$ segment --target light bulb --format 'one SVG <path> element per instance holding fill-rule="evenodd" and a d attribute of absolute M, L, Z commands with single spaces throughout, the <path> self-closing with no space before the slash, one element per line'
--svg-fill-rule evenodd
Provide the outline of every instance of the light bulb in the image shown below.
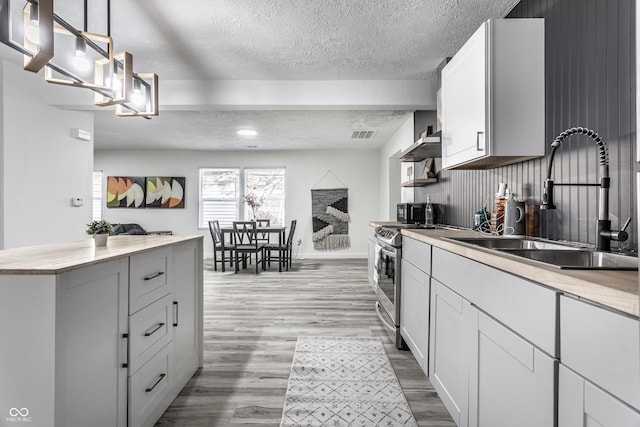
<path fill-rule="evenodd" d="M 136 106 L 142 106 L 146 104 L 146 99 L 141 89 L 141 85 L 139 80 L 135 79 L 137 80 L 134 80 L 134 88 L 133 92 L 132 101 Z"/>
<path fill-rule="evenodd" d="M 25 37 L 30 41 L 35 44 L 39 44 L 39 25 L 38 10 L 37 6 L 33 4 L 30 4 L 29 15 L 30 19 L 29 24 L 25 29 Z"/>
<path fill-rule="evenodd" d="M 90 68 L 90 64 L 89 60 L 86 55 L 86 41 L 80 36 L 76 38 L 76 46 L 75 55 L 72 61 L 74 66 L 81 71 L 86 71 Z"/>

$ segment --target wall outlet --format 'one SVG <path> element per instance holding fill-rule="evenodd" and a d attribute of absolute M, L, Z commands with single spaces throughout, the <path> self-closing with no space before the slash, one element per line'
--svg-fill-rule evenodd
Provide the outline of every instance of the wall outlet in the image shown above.
<path fill-rule="evenodd" d="M 302 242 L 302 239 L 299 238 L 297 241 L 297 245 L 300 246 Z"/>

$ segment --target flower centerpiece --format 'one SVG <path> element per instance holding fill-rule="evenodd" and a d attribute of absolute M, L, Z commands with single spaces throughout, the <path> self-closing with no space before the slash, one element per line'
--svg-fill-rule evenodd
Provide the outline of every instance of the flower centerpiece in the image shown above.
<path fill-rule="evenodd" d="M 257 211 L 260 206 L 262 206 L 264 199 L 263 197 L 258 198 L 256 194 L 254 193 L 250 193 L 248 194 L 243 196 L 245 203 L 247 203 L 252 210 L 253 216 L 253 220 L 257 219 Z"/>
<path fill-rule="evenodd" d="M 103 219 L 100 220 L 95 220 L 87 224 L 86 233 L 94 236 L 95 244 L 97 246 L 106 246 L 109 233 L 114 229 L 111 223 Z"/>

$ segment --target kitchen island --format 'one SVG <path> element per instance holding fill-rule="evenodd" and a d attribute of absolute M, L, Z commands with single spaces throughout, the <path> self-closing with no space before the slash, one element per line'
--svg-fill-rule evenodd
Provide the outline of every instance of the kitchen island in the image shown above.
<path fill-rule="evenodd" d="M 10 423 L 28 422 L 32 426 L 152 426 L 203 362 L 202 331 L 202 236 L 155 236 L 111 236 L 107 247 L 95 247 L 92 239 L 74 242 L 4 250 L 0 252 L 0 341 L 3 346 L 0 358 L 0 421 Z"/>

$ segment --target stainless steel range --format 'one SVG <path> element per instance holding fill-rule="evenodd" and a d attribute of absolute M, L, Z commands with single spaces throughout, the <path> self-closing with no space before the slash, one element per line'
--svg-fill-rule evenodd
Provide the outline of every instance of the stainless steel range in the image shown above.
<path fill-rule="evenodd" d="M 376 308 L 378 315 L 385 325 L 395 333 L 395 344 L 398 349 L 407 349 L 400 332 L 401 274 L 401 254 L 402 240 L 400 229 L 396 228 L 378 227 L 375 231 L 376 242 L 374 279 L 376 284 L 377 301 Z"/>

